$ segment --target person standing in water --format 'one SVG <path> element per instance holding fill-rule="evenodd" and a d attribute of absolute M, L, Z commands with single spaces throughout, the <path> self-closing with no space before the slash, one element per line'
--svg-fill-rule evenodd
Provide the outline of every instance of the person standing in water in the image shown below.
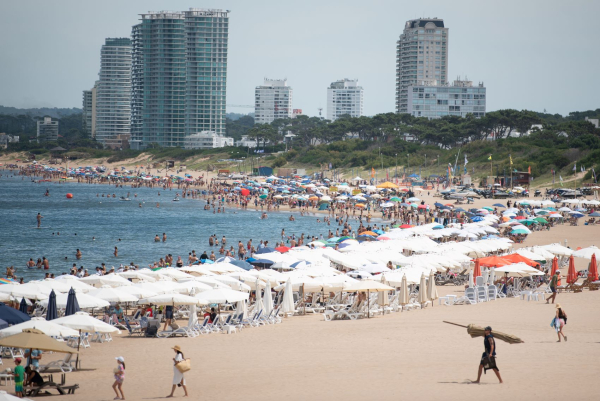
<path fill-rule="evenodd" d="M 37 216 L 37 228 L 40 228 L 41 226 L 41 219 L 45 217 L 40 214 L 42 213 L 38 213 Z"/>

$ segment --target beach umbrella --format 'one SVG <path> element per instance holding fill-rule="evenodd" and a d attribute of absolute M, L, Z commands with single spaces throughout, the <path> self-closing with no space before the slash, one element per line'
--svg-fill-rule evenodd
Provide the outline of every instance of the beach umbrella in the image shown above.
<path fill-rule="evenodd" d="M 430 273 L 427 290 L 427 296 L 432 302 L 432 307 L 433 305 L 435 300 L 439 298 L 437 291 L 437 288 L 435 284 L 435 277 L 433 271 L 430 272 Z"/>
<path fill-rule="evenodd" d="M 0 302 L 0 319 L 1 319 L 12 325 L 18 324 L 30 320 L 31 318 L 30 316 L 24 313 L 5 304 Z"/>
<path fill-rule="evenodd" d="M 286 318 L 288 313 L 294 313 L 295 311 L 292 290 L 292 286 L 291 279 L 288 279 L 284 291 L 281 304 L 281 310 Z"/>
<path fill-rule="evenodd" d="M 217 303 L 217 304 L 237 302 L 243 300 L 248 300 L 249 296 L 247 292 L 236 291 L 228 288 L 215 288 L 195 295 L 195 298 L 197 298 L 208 303 Z"/>
<path fill-rule="evenodd" d="M 196 297 L 186 295 L 177 293 L 172 294 L 162 294 L 147 298 L 141 299 L 138 302 L 138 304 L 167 305 L 196 305 L 200 304 L 205 305 L 209 302 L 204 302 Z"/>
<path fill-rule="evenodd" d="M 247 302 L 244 300 L 241 301 L 238 301 L 236 304 L 236 314 L 242 314 L 243 317 L 248 315 L 247 306 Z"/>
<path fill-rule="evenodd" d="M 422 273 L 420 282 L 419 286 L 418 301 L 421 305 L 421 308 L 428 300 L 427 293 L 426 278 L 424 273 Z"/>
<path fill-rule="evenodd" d="M 265 259 L 257 259 L 250 261 L 250 264 L 254 266 L 264 268 L 268 268 L 274 264 L 275 263 L 271 260 Z"/>
<path fill-rule="evenodd" d="M 600 249 L 595 246 L 591 246 L 589 247 L 583 248 L 573 252 L 573 256 L 575 257 L 579 257 L 587 259 L 591 259 L 592 257 L 593 256 L 600 257 Z"/>
<path fill-rule="evenodd" d="M 16 298 L 24 298 L 32 300 L 42 300 L 47 299 L 52 289 L 37 282 L 29 282 L 29 283 L 21 285 L 16 284 L 12 285 L 4 285 L 0 286 L 0 292 L 6 292 Z"/>
<path fill-rule="evenodd" d="M 73 354 L 78 352 L 66 344 L 66 342 L 60 342 L 45 334 L 42 330 L 36 329 L 23 329 L 22 332 L 0 339 L 0 346 L 27 349 L 35 349 L 39 350 Z M 75 331 L 65 327 L 64 329 Z"/>
<path fill-rule="evenodd" d="M 472 287 L 472 283 L 474 283 L 474 279 L 473 274 L 474 272 L 472 268 L 469 272 L 468 283 L 469 287 Z"/>
<path fill-rule="evenodd" d="M 255 311 L 259 312 L 264 310 L 264 306 L 262 300 L 262 289 L 257 287 L 257 288 L 255 292 L 256 299 L 255 300 Z M 259 281 L 258 278 L 255 280 Z"/>
<path fill-rule="evenodd" d="M 117 273 L 118 276 L 128 279 L 132 279 L 143 280 L 146 282 L 153 282 L 157 279 L 149 275 L 136 271 L 131 270 L 125 272 Z"/>
<path fill-rule="evenodd" d="M 481 273 L 481 269 L 479 259 L 476 259 L 475 261 L 475 265 L 473 271 L 473 281 L 468 284 L 470 287 L 472 282 L 474 286 L 476 282 L 476 278 L 482 275 Z"/>
<path fill-rule="evenodd" d="M 52 288 L 56 291 L 67 293 L 72 287 L 76 292 L 82 293 L 80 292 L 87 293 L 95 289 L 93 286 L 81 281 L 73 276 L 67 275 L 63 275 L 53 280 L 51 279 L 47 279 L 42 282 L 42 284 L 48 286 L 47 282 L 48 283 L 53 281 L 55 282 L 66 283 L 68 287 L 67 291 L 62 291 L 56 288 L 53 283 L 51 288 Z M 71 277 L 74 279 L 63 279 L 60 277 Z"/>
<path fill-rule="evenodd" d="M 4 329 L 5 328 L 9 327 L 9 324 L 5 321 L 1 319 L 0 320 L 0 330 Z"/>
<path fill-rule="evenodd" d="M 154 290 L 143 287 L 139 287 L 139 286 L 134 285 L 132 286 L 128 286 L 122 287 L 119 289 L 123 292 L 127 293 L 136 297 L 140 299 L 143 298 L 148 298 L 159 294 L 159 292 L 154 291 Z M 169 290 L 168 292 L 173 292 Z"/>
<path fill-rule="evenodd" d="M 575 257 L 571 256 L 569 261 L 569 265 L 567 277 L 567 283 L 572 284 L 576 282 L 578 278 L 576 268 L 575 270 L 574 258 Z"/>
<path fill-rule="evenodd" d="M 55 319 L 58 318 L 57 308 L 56 301 L 56 295 L 53 289 L 49 297 L 48 301 L 46 317 L 46 320 L 50 321 Z"/>
<path fill-rule="evenodd" d="M 378 293 L 378 304 L 381 306 L 389 305 L 389 299 L 388 292 L 386 291 L 382 291 Z M 383 274 L 381 276 L 381 280 L 380 280 L 382 284 L 385 284 L 385 278 Z"/>
<path fill-rule="evenodd" d="M 91 285 L 95 287 L 108 286 L 113 287 L 124 286 L 128 286 L 133 284 L 126 279 L 122 277 L 115 274 L 108 274 L 102 276 L 94 275 L 82 278 L 79 280 L 85 283 Z"/>
<path fill-rule="evenodd" d="M 72 287 L 69 291 L 67 298 L 67 301 L 65 309 L 65 316 L 73 315 L 74 314 L 80 311 L 80 307 L 78 301 L 75 291 Z M 55 298 L 55 302 L 56 304 L 56 300 Z"/>
<path fill-rule="evenodd" d="M 268 281 L 267 279 L 264 291 L 264 299 L 263 303 L 264 307 L 264 312 L 266 316 L 270 315 L 273 309 L 273 301 L 271 291 L 271 287 L 269 279 Z"/>
<path fill-rule="evenodd" d="M 49 279 L 45 279 L 41 281 L 36 282 L 51 289 L 57 292 L 63 293 L 67 293 L 71 287 L 69 281 L 61 280 Z"/>
<path fill-rule="evenodd" d="M 399 295 L 398 302 L 401 306 L 403 306 L 409 303 L 409 293 L 406 275 L 403 275 L 402 278 Z"/>
<path fill-rule="evenodd" d="M 133 295 L 127 293 L 119 290 L 106 285 L 98 289 L 90 292 L 88 295 L 110 302 L 137 302 L 138 298 Z"/>
<path fill-rule="evenodd" d="M 51 337 L 75 337 L 79 335 L 78 332 L 70 328 L 63 326 L 52 321 L 48 321 L 41 317 L 35 317 L 30 320 L 25 322 L 14 325 L 0 331 L 0 338 L 11 336 L 20 333 L 25 329 L 36 329 L 40 330 L 47 335 Z"/>
<path fill-rule="evenodd" d="M 119 329 L 98 319 L 91 316 L 87 312 L 78 311 L 71 315 L 65 316 L 54 320 L 54 323 L 82 332 L 95 333 L 95 332 L 102 333 L 120 333 Z"/>
<path fill-rule="evenodd" d="M 495 279 L 495 269 L 493 266 L 491 269 L 490 267 L 489 275 L 488 279 L 489 285 L 494 285 Z"/>
<path fill-rule="evenodd" d="M 466 326 L 451 322 L 447 321 L 442 322 L 465 328 L 467 328 L 467 332 L 472 338 L 485 336 L 484 328 L 473 324 Z M 492 333 L 494 337 L 502 341 L 512 344 L 524 343 L 524 341 L 518 337 L 513 335 L 493 330 Z"/>
<path fill-rule="evenodd" d="M 291 248 L 285 246 L 282 246 L 275 248 L 275 250 L 281 253 L 285 253 L 289 251 Z"/>
<path fill-rule="evenodd" d="M 590 265 L 588 271 L 588 280 L 591 282 L 597 281 L 599 279 L 597 263 L 595 254 L 592 254 Z"/>
<path fill-rule="evenodd" d="M 557 257 L 554 257 L 552 261 L 552 265 L 551 272 L 550 276 L 552 277 L 559 269 L 558 265 L 558 261 Z M 560 285 L 560 283 L 557 283 L 557 285 Z"/>
<path fill-rule="evenodd" d="M 21 313 L 28 314 L 28 310 L 27 303 L 25 299 L 26 298 L 22 298 L 20 303 L 19 306 L 19 310 Z"/>
<path fill-rule="evenodd" d="M 198 324 L 197 308 L 196 304 L 191 304 L 189 312 L 188 327 L 192 327 Z"/>
<path fill-rule="evenodd" d="M 110 305 L 110 303 L 104 300 L 91 296 L 87 294 L 79 293 L 77 296 L 77 304 L 80 308 L 84 309 L 95 308 L 101 308 L 106 307 Z M 69 298 L 69 294 L 60 293 L 56 295 L 56 302 L 57 308 L 66 309 L 68 304 Z M 43 300 L 38 303 L 43 306 L 47 306 L 49 301 L 50 300 Z"/>
<path fill-rule="evenodd" d="M 495 203 L 497 204 L 493 204 L 493 206 L 497 207 L 506 208 L 504 207 L 506 206 L 499 203 Z"/>

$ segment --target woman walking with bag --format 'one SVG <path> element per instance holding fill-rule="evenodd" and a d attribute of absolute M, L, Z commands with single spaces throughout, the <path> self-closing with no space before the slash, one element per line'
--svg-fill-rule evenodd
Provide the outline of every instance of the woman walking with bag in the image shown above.
<path fill-rule="evenodd" d="M 176 345 L 172 349 L 175 351 L 176 355 L 173 359 L 174 365 L 173 369 L 174 373 L 172 389 L 171 394 L 167 397 L 173 397 L 176 387 L 179 386 L 183 387 L 186 398 L 188 395 L 184 374 L 178 367 L 177 365 L 185 361 L 183 354 L 180 347 Z"/>
<path fill-rule="evenodd" d="M 561 342 L 561 334 L 566 342 L 568 338 L 563 334 L 563 329 L 566 324 L 567 320 L 567 315 L 561 307 L 560 304 L 556 304 L 556 314 L 553 320 L 552 325 L 555 329 L 558 335 L 558 342 Z"/>

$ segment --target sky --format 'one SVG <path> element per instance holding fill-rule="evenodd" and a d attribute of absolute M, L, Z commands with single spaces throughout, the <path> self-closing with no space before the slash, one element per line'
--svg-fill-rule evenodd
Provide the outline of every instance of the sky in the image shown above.
<path fill-rule="evenodd" d="M 0 0 L 0 105 L 18 107 L 82 107 L 82 91 L 91 88 L 98 77 L 100 49 L 106 37 L 129 37 L 132 25 L 137 24 L 140 13 L 164 10 L 186 10 L 191 7 L 230 9 L 227 97 L 228 112 L 250 113 L 253 109 L 228 105 L 254 105 L 254 88 L 262 83 L 265 77 L 275 79 L 286 78 L 293 89 L 293 106 L 312 116 L 317 115 L 320 106 L 326 116 L 328 84 L 342 78 L 358 79 L 364 90 L 364 114 L 369 115 L 395 111 L 396 43 L 407 20 L 426 17 L 442 17 L 449 30 L 449 78 L 467 77 L 475 83 L 483 82 L 487 88 L 487 111 L 511 108 L 562 113 L 600 108 L 600 24 L 596 23 L 600 12 L 600 1 L 594 0 L 451 0 L 428 1 L 380 0 L 317 0 L 290 1 L 254 0 L 188 1 L 121 0 L 83 1 L 79 0 L 27 1 Z"/>

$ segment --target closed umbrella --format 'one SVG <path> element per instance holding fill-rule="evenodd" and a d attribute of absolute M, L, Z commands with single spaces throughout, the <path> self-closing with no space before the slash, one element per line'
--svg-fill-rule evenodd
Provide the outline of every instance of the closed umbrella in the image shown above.
<path fill-rule="evenodd" d="M 271 291 L 270 281 L 268 280 L 267 279 L 264 291 L 264 302 L 263 300 L 265 315 L 268 316 L 270 315 L 273 309 L 273 301 Z"/>
<path fill-rule="evenodd" d="M 451 322 L 447 321 L 442 322 L 462 327 L 467 328 L 467 332 L 472 338 L 485 336 L 484 328 L 473 324 L 466 326 Z M 494 330 L 492 333 L 494 337 L 502 341 L 512 344 L 524 343 L 524 341 L 517 336 L 501 332 Z"/>
<path fill-rule="evenodd" d="M 403 306 L 409 303 L 409 295 L 408 286 L 407 282 L 406 275 L 404 275 L 401 282 L 400 291 L 398 301 L 401 306 Z"/>
<path fill-rule="evenodd" d="M 422 309 L 424 304 L 428 301 L 427 293 L 426 278 L 424 274 L 422 274 L 419 286 L 418 301 L 421 305 Z"/>
<path fill-rule="evenodd" d="M 597 263 L 595 254 L 593 254 L 591 258 L 590 265 L 590 266 L 588 270 L 588 280 L 591 282 L 597 281 L 599 279 Z"/>
<path fill-rule="evenodd" d="M 257 287 L 257 288 L 255 292 L 256 296 L 255 305 L 255 310 L 258 312 L 263 311 L 264 307 L 262 300 L 262 289 Z"/>
<path fill-rule="evenodd" d="M 294 313 L 295 311 L 292 290 L 292 284 L 291 279 L 288 279 L 284 290 L 283 297 L 281 305 L 282 312 L 286 318 L 288 313 Z"/>
<path fill-rule="evenodd" d="M 557 270 L 558 271 L 559 269 L 558 264 L 558 260 L 556 256 L 555 256 L 552 261 L 552 266 L 551 275 L 549 276 L 553 277 Z M 559 277 L 559 282 L 558 280 L 557 285 L 561 285 L 561 280 Z"/>
<path fill-rule="evenodd" d="M 388 293 L 387 291 L 383 291 L 378 293 L 378 304 L 381 306 L 389 305 L 389 298 Z M 381 283 L 384 284 L 385 284 L 385 280 L 384 275 L 381 275 Z"/>
<path fill-rule="evenodd" d="M 428 284 L 427 292 L 427 296 L 432 302 L 432 307 L 433 305 L 435 300 L 439 298 L 437 291 L 437 288 L 435 284 L 435 278 L 432 270 L 430 274 Z"/>
<path fill-rule="evenodd" d="M 38 329 L 25 329 L 20 333 L 0 339 L 0 346 L 4 347 L 8 347 L 28 349 L 36 349 L 44 351 L 48 351 L 66 353 L 71 353 L 69 354 L 77 353 L 77 351 L 70 347 L 64 342 L 60 342 L 48 336 L 42 331 Z"/>
<path fill-rule="evenodd" d="M 495 269 L 493 266 L 491 269 L 490 267 L 489 280 L 489 285 L 494 285 L 495 281 Z"/>
<path fill-rule="evenodd" d="M 0 338 L 11 336 L 20 333 L 25 329 L 36 329 L 40 330 L 47 335 L 53 337 L 75 337 L 79 335 L 77 331 L 67 327 L 57 324 L 52 321 L 48 321 L 41 317 L 35 317 L 28 321 L 14 325 L 0 331 Z"/>
<path fill-rule="evenodd" d="M 56 301 L 56 295 L 54 291 L 55 290 L 52 290 L 49 297 L 48 302 L 46 317 L 46 320 L 50 321 L 58 318 L 57 308 Z"/>
<path fill-rule="evenodd" d="M 568 284 L 572 284 L 576 282 L 578 278 L 576 268 L 575 270 L 574 257 L 570 256 L 568 272 L 567 277 L 567 282 Z"/>
<path fill-rule="evenodd" d="M 243 300 L 237 302 L 236 311 L 236 315 L 237 313 L 239 317 L 240 314 L 242 314 L 242 318 L 246 316 L 247 316 L 248 312 L 247 311 L 247 304 L 245 300 Z"/>
<path fill-rule="evenodd" d="M 28 314 L 28 309 L 27 304 L 25 298 L 22 298 L 19 307 L 19 311 L 25 314 Z"/>
<path fill-rule="evenodd" d="M 194 304 L 190 306 L 189 314 L 188 327 L 192 327 L 196 325 L 198 322 L 197 312 L 197 308 L 195 304 Z"/>
<path fill-rule="evenodd" d="M 18 324 L 30 320 L 31 318 L 30 316 L 15 309 L 3 303 L 0 303 L 0 319 L 1 319 L 12 325 Z"/>
<path fill-rule="evenodd" d="M 474 278 L 473 277 L 473 269 L 471 269 L 469 273 L 468 283 L 469 287 L 473 287 Z"/>
<path fill-rule="evenodd" d="M 489 273 L 489 269 L 484 269 L 482 273 L 483 281 L 483 285 L 486 285 L 488 281 Z"/>
<path fill-rule="evenodd" d="M 475 265 L 473 271 L 473 280 L 470 284 L 476 285 L 476 278 L 482 275 L 481 273 L 481 269 L 479 259 L 476 259 L 475 261 Z"/>
<path fill-rule="evenodd" d="M 75 314 L 75 313 L 80 311 L 80 307 L 77 298 L 75 291 L 72 287 L 68 292 L 67 302 L 65 310 L 65 316 L 67 316 Z"/>

